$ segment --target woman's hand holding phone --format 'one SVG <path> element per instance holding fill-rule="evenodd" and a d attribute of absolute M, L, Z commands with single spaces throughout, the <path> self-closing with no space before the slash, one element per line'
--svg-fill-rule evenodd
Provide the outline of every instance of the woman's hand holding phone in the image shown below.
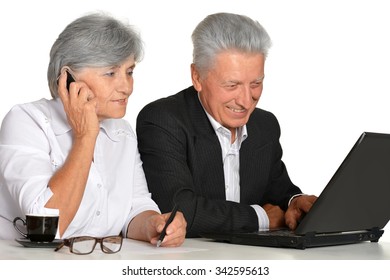
<path fill-rule="evenodd" d="M 74 137 L 77 138 L 81 138 L 85 136 L 93 137 L 95 141 L 100 129 L 97 113 L 97 99 L 86 83 L 79 81 L 75 81 L 74 77 L 66 70 L 62 72 L 62 73 L 59 79 L 58 90 L 59 97 L 62 101 L 66 115 L 69 123 L 72 128 Z"/>
<path fill-rule="evenodd" d="M 70 85 L 72 82 L 76 82 L 75 81 L 72 75 L 69 71 L 66 71 L 67 78 L 66 85 L 67 90 L 69 91 L 70 87 Z"/>

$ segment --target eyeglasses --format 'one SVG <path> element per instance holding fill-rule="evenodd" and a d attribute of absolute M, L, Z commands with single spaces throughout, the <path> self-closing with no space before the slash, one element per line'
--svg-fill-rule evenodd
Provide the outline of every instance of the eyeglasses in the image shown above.
<path fill-rule="evenodd" d="M 75 237 L 63 240 L 63 242 L 54 250 L 56 251 L 60 250 L 64 246 L 69 246 L 70 252 L 79 255 L 84 255 L 92 253 L 97 243 L 100 243 L 101 249 L 104 253 L 111 254 L 119 252 L 121 250 L 123 238 L 119 236 L 113 236 L 98 238 L 87 236 Z"/>

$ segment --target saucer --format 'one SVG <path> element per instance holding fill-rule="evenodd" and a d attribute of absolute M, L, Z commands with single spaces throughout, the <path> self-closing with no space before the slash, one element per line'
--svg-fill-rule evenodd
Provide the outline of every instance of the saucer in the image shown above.
<path fill-rule="evenodd" d="M 18 238 L 14 240 L 25 247 L 34 248 L 56 248 L 64 241 L 60 239 L 56 239 L 51 242 L 38 242 L 32 241 L 26 238 Z"/>

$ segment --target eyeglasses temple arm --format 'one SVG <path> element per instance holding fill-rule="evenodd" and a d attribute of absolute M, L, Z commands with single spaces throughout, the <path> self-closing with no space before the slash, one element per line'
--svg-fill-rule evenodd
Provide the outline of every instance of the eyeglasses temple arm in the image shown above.
<path fill-rule="evenodd" d="M 57 247 L 56 247 L 54 251 L 57 251 L 61 249 L 65 244 L 65 242 L 63 242 Z"/>
<path fill-rule="evenodd" d="M 108 246 L 103 245 L 103 242 L 102 244 L 102 248 L 103 246 L 102 250 L 103 249 L 107 252 L 113 253 L 114 251 L 107 247 Z"/>

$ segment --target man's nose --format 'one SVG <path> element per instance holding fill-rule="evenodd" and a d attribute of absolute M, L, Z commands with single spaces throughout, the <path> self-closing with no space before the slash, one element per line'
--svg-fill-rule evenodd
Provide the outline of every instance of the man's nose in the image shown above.
<path fill-rule="evenodd" d="M 239 92 L 237 97 L 236 98 L 236 102 L 237 104 L 242 106 L 247 109 L 248 108 L 251 106 L 254 100 L 253 101 L 252 91 L 249 86 L 242 86 L 240 91 Z"/>

